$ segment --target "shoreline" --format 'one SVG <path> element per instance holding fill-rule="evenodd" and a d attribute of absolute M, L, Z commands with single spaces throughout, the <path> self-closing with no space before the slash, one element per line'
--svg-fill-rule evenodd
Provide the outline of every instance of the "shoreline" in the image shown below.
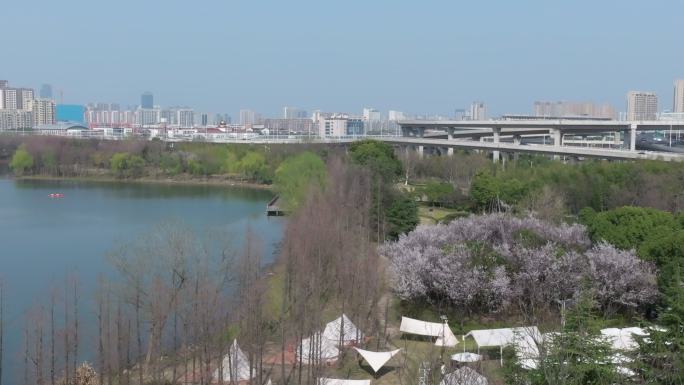
<path fill-rule="evenodd" d="M 66 181 L 89 182 L 116 183 L 156 184 L 169 185 L 202 186 L 241 188 L 257 189 L 267 191 L 273 191 L 273 185 L 237 181 L 233 180 L 207 179 L 193 179 L 155 178 L 149 177 L 129 179 L 121 179 L 113 177 L 94 177 L 90 176 L 70 177 L 60 177 L 41 175 L 34 175 L 18 177 L 10 174 L 0 175 L 1 178 L 20 181 L 21 180 L 52 181 Z"/>

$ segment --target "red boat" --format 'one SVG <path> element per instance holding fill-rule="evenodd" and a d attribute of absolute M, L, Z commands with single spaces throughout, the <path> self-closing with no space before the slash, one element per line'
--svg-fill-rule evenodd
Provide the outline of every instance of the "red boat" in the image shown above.
<path fill-rule="evenodd" d="M 48 195 L 50 199 L 51 198 L 63 198 L 64 196 L 64 194 L 60 193 L 52 193 Z"/>

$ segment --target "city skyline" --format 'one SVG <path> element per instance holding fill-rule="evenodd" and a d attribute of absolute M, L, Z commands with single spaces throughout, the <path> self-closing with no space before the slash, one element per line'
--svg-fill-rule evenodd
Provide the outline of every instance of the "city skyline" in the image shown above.
<path fill-rule="evenodd" d="M 3 63 L 3 77 L 39 90 L 41 83 L 53 84 L 55 95 L 63 94 L 65 104 L 105 101 L 134 105 L 143 91 L 152 91 L 160 105 L 191 105 L 200 110 L 228 111 L 235 117 L 240 109 L 250 109 L 275 117 L 286 104 L 308 109 L 355 111 L 369 105 L 384 111 L 395 109 L 420 114 L 448 114 L 458 107 L 467 108 L 474 99 L 486 102 L 490 116 L 529 110 L 534 100 L 589 100 L 599 103 L 609 103 L 624 111 L 624 95 L 631 89 L 653 90 L 662 98 L 672 93 L 672 79 L 684 78 L 684 71 L 679 64 L 684 60 L 676 35 L 671 33 L 684 9 L 682 2 L 666 1 L 650 4 L 634 1 L 621 2 L 619 6 L 582 0 L 571 4 L 534 1 L 513 4 L 504 2 L 454 4 L 436 1 L 426 3 L 366 2 L 354 1 L 337 4 L 304 1 L 260 4 L 207 2 L 188 10 L 186 3 L 172 2 L 162 7 L 125 0 L 108 10 L 108 18 L 124 22 L 132 28 L 104 28 L 100 22 L 87 14 L 88 4 L 82 0 L 59 4 L 42 0 L 35 3 L 12 2 L 3 6 L 8 14 L 30 14 L 34 6 L 43 9 L 22 39 L 2 38 L 4 50 L 23 60 L 8 60 Z M 27 30 L 21 18 L 7 18 L 8 30 Z M 326 26 L 341 20 L 355 26 L 342 32 Z M 73 49 L 74 55 L 62 54 L 75 40 L 88 49 Z M 179 43 L 190 43 L 193 48 L 183 55 L 176 54 Z M 657 15 L 657 22 L 643 17 L 645 13 Z M 90 36 L 84 30 L 99 31 Z M 38 42 L 43 49 L 33 49 Z"/>

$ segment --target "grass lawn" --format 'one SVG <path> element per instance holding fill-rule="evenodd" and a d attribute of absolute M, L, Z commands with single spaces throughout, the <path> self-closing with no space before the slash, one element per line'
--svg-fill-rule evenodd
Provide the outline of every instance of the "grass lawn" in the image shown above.
<path fill-rule="evenodd" d="M 419 207 L 419 211 L 418 213 L 420 220 L 420 224 L 424 224 L 433 225 L 439 223 L 443 220 L 448 217 L 464 216 L 468 216 L 470 213 L 456 209 L 445 208 L 439 207 L 433 207 L 426 205 L 421 204 Z"/>

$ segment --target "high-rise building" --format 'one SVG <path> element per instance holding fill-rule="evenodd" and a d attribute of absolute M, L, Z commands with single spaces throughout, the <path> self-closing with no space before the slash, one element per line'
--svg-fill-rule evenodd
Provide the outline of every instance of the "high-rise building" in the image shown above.
<path fill-rule="evenodd" d="M 285 119 L 302 119 L 307 117 L 307 112 L 304 110 L 298 108 L 286 106 L 284 107 L 283 108 L 283 116 L 281 116 Z"/>
<path fill-rule="evenodd" d="M 40 98 L 47 99 L 52 99 L 53 95 L 52 86 L 49 84 L 42 84 L 39 94 Z"/>
<path fill-rule="evenodd" d="M 8 82 L 7 80 L 0 80 L 0 89 L 5 88 L 7 88 L 9 83 Z"/>
<path fill-rule="evenodd" d="M 33 111 L 33 116 L 34 124 L 41 125 L 54 124 L 56 120 L 55 103 L 50 99 L 35 99 L 27 102 L 27 109 Z"/>
<path fill-rule="evenodd" d="M 247 109 L 241 109 L 240 112 L 240 124 L 243 125 L 250 125 L 257 124 L 259 119 L 258 120 L 258 115 L 255 111 Z"/>
<path fill-rule="evenodd" d="M 560 101 L 555 102 L 543 101 L 536 101 L 534 104 L 534 115 L 540 117 L 556 118 L 571 117 L 602 118 L 600 119 L 616 119 L 616 114 L 615 110 L 610 104 L 598 104 L 591 102 L 582 102 Z"/>
<path fill-rule="evenodd" d="M 146 92 L 141 95 L 141 108 L 146 109 L 153 109 L 154 107 L 154 101 L 153 94 L 150 92 Z"/>
<path fill-rule="evenodd" d="M 400 111 L 390 110 L 388 113 L 388 120 L 390 121 L 394 121 L 394 122 L 402 120 L 406 120 L 407 118 L 405 113 Z"/>
<path fill-rule="evenodd" d="M 184 128 L 190 128 L 194 127 L 194 111 L 191 109 L 178 109 L 177 112 L 177 119 L 179 127 Z"/>
<path fill-rule="evenodd" d="M 485 120 L 486 118 L 486 106 L 484 102 L 473 102 L 470 107 L 470 119 L 473 120 Z"/>
<path fill-rule="evenodd" d="M 17 100 L 16 105 L 17 103 L 16 109 L 30 109 L 30 102 L 35 99 L 34 89 L 24 88 L 17 88 Z"/>
<path fill-rule="evenodd" d="M 631 91 L 627 93 L 627 120 L 653 120 L 657 118 L 658 104 L 657 95 L 653 92 Z"/>
<path fill-rule="evenodd" d="M 6 109 L 17 109 L 17 104 L 18 94 L 17 89 L 11 88 L 4 88 L 3 91 L 3 108 Z"/>
<path fill-rule="evenodd" d="M 675 80 L 674 85 L 674 89 L 673 112 L 678 113 L 684 113 L 684 78 L 679 80 Z"/>
<path fill-rule="evenodd" d="M 381 116 L 379 111 L 377 109 L 371 108 L 364 108 L 363 111 L 363 119 L 366 121 L 377 121 L 381 120 Z"/>
<path fill-rule="evenodd" d="M 12 109 L 0 109 L 0 130 L 5 130 L 28 129 L 33 127 L 33 115 L 32 111 Z"/>
<path fill-rule="evenodd" d="M 379 133 L 382 128 L 381 114 L 377 109 L 373 108 L 363 108 L 363 119 L 365 126 L 365 132 L 370 133 Z"/>
<path fill-rule="evenodd" d="M 152 125 L 160 123 L 160 110 L 156 109 L 141 109 L 136 110 L 137 115 L 136 122 L 142 125 Z"/>

